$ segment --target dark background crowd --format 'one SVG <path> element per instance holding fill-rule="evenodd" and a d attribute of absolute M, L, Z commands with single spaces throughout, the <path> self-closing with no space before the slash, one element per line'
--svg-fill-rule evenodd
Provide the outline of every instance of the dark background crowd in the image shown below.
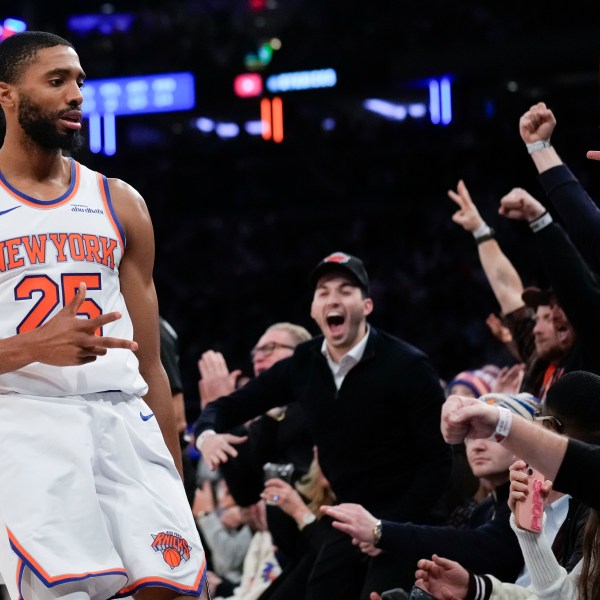
<path fill-rule="evenodd" d="M 331 251 L 342 250 L 362 257 L 372 278 L 375 309 L 371 322 L 425 350 L 443 378 L 486 363 L 508 364 L 512 359 L 487 328 L 484 319 L 498 308 L 481 269 L 473 240 L 449 218 L 455 209 L 446 192 L 462 177 L 526 285 L 546 283 L 528 226 L 496 216 L 499 199 L 515 185 L 541 195 L 535 172 L 518 133 L 518 117 L 533 103 L 544 100 L 559 119 L 553 143 L 594 199 L 600 198 L 598 165 L 585 160 L 586 149 L 598 148 L 599 26 L 595 2 L 574 2 L 558 13 L 536 3 L 418 2 L 346 2 L 314 0 L 205 0 L 149 2 L 77 2 L 45 3 L 31 0 L 0 8 L 0 16 L 25 19 L 28 28 L 52 31 L 73 41 L 89 79 L 189 70 L 197 77 L 197 108 L 187 112 L 117 118 L 118 152 L 109 157 L 83 150 L 77 159 L 109 176 L 122 178 L 142 192 L 154 221 L 157 251 L 155 274 L 161 313 L 178 332 L 188 417 L 191 422 L 199 411 L 196 360 L 209 347 L 223 352 L 231 367 L 250 371 L 248 351 L 269 323 L 292 321 L 317 332 L 307 313 L 311 295 L 306 276 L 316 263 Z M 282 42 L 262 74 L 335 67 L 339 81 L 334 89 L 283 93 L 285 137 L 280 145 L 242 133 L 232 140 L 201 132 L 192 125 L 199 116 L 240 122 L 259 116 L 259 98 L 239 99 L 232 92 L 233 77 L 245 71 L 244 57 L 273 36 Z M 365 111 L 361 101 L 373 97 L 400 99 L 415 81 L 444 75 L 452 77 L 453 121 L 446 126 L 434 125 L 426 118 L 394 122 Z M 134 15 L 129 30 L 74 32 L 68 26 L 68 16 L 85 13 Z"/>

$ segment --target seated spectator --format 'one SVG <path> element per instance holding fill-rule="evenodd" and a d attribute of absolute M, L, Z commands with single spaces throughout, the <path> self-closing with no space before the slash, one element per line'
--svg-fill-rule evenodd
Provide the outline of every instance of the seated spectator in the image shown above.
<path fill-rule="evenodd" d="M 600 394 L 600 379 L 598 375 L 582 371 L 565 374 L 550 390 L 544 411 L 549 414 L 542 416 L 572 438 L 547 430 L 539 430 L 521 419 L 504 421 L 498 426 L 500 416 L 497 409 L 486 407 L 467 398 L 450 397 L 445 405 L 442 418 L 442 429 L 447 440 L 456 441 L 465 435 L 467 427 L 472 437 L 484 437 L 495 430 L 497 435 L 504 437 L 503 444 L 554 481 L 554 487 L 570 492 L 579 502 L 586 502 L 590 507 L 581 550 L 583 558 L 573 567 L 578 557 L 576 543 L 573 551 L 573 539 L 577 540 L 577 533 L 566 537 L 572 545 L 563 540 L 561 553 L 553 552 L 544 536 L 530 536 L 518 534 L 529 564 L 533 584 L 532 591 L 545 598 L 594 598 L 598 588 L 598 572 L 595 567 L 599 544 L 597 537 L 599 498 L 597 478 L 581 477 L 581 472 L 595 472 L 600 465 L 600 410 L 597 399 Z M 512 587 L 489 576 L 479 577 L 478 582 L 460 565 L 434 556 L 434 561 L 420 560 L 417 575 L 419 585 L 440 594 L 439 598 L 488 598 L 492 588 L 495 595 Z M 472 596 L 471 590 L 478 588 L 484 596 Z M 522 483 L 523 477 L 514 473 L 511 478 Z M 519 461 L 515 466 L 522 469 L 526 463 Z M 516 486 L 517 492 L 523 492 L 523 486 Z M 575 434 L 586 441 L 575 441 Z M 522 496 L 518 493 L 513 500 L 518 501 Z"/>
<path fill-rule="evenodd" d="M 254 533 L 245 557 L 240 584 L 234 589 L 233 594 L 224 600 L 257 600 L 281 574 L 281 568 L 275 555 L 272 537 L 267 527 L 265 508 L 265 503 L 261 500 L 252 506 L 242 509 L 243 517 Z"/>
<path fill-rule="evenodd" d="M 293 562 L 286 565 L 282 573 L 272 585 L 260 596 L 260 600 L 306 600 L 306 586 L 310 572 L 321 545 L 327 534 L 327 526 L 320 521 L 322 514 L 319 509 L 321 506 L 334 504 L 335 496 L 319 465 L 315 448 L 315 456 L 307 474 L 293 486 L 280 479 L 270 479 L 265 482 L 265 488 L 261 496 L 267 502 L 272 502 L 277 508 L 292 517 L 307 543 L 307 551 Z"/>
<path fill-rule="evenodd" d="M 492 571 L 500 578 L 515 581 L 523 566 L 523 560 L 515 537 L 509 525 L 510 512 L 506 501 L 508 497 L 508 470 L 514 455 L 494 441 L 482 439 L 481 443 L 468 442 L 468 456 L 477 476 L 485 478 L 494 491 L 486 505 L 481 506 L 480 520 L 474 520 L 472 528 L 460 529 L 449 526 L 432 526 L 378 519 L 360 505 L 347 503 L 320 509 L 334 520 L 333 526 L 351 536 L 364 552 L 376 557 L 371 566 L 377 586 L 373 591 L 378 592 L 396 587 L 410 588 L 414 580 L 414 569 L 419 559 L 437 552 L 460 561 L 476 571 Z M 483 405 L 489 403 L 511 413 L 531 420 L 538 406 L 529 394 L 513 395 L 490 394 L 475 401 Z"/>
<path fill-rule="evenodd" d="M 446 506 L 448 514 L 448 524 L 460 528 L 469 526 L 471 515 L 478 505 L 482 501 L 489 495 L 490 489 L 474 475 L 473 470 L 466 457 L 465 444 L 452 445 L 453 457 L 452 478 L 446 493 Z M 494 365 L 485 365 L 479 369 L 462 371 L 452 378 L 445 387 L 446 396 L 455 394 L 478 397 L 491 392 L 506 393 L 517 393 L 519 386 L 522 369 L 521 365 L 500 369 Z"/>
<path fill-rule="evenodd" d="M 452 445 L 453 459 L 451 480 L 445 495 L 446 508 L 448 515 L 448 524 L 458 528 L 468 526 L 470 516 L 480 502 L 486 498 L 489 492 L 474 474 L 467 460 L 464 443 Z M 456 394 L 477 397 L 491 392 L 498 375 L 499 369 L 493 365 L 487 365 L 480 369 L 462 371 L 452 378 L 445 386 L 445 396 Z"/>
<path fill-rule="evenodd" d="M 208 580 L 212 591 L 217 595 L 222 595 L 231 593 L 241 580 L 244 559 L 249 549 L 253 533 L 250 528 L 245 522 L 239 507 L 229 492 L 225 481 L 221 480 L 216 484 L 217 496 L 216 503 L 213 493 L 211 482 L 207 480 L 196 491 L 192 508 L 209 560 Z"/>

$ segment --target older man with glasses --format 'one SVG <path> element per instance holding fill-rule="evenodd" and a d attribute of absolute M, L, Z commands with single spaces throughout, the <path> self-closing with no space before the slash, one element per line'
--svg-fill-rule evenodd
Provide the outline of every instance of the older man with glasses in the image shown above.
<path fill-rule="evenodd" d="M 236 455 L 220 465 L 219 470 L 237 504 L 243 507 L 248 507 L 260 501 L 260 495 L 264 488 L 263 465 L 268 462 L 293 465 L 292 480 L 296 481 L 307 472 L 313 457 L 313 439 L 308 427 L 305 414 L 298 402 L 288 403 L 289 399 L 282 397 L 280 406 L 274 408 L 244 426 L 233 429 L 225 434 L 229 439 L 247 440 L 236 446 Z M 295 347 L 311 338 L 311 334 L 302 326 L 287 322 L 278 322 L 268 327 L 250 353 L 255 378 L 279 361 L 292 355 Z M 241 370 L 229 371 L 222 353 L 210 350 L 202 354 L 198 364 L 201 377 L 199 384 L 202 408 L 219 397 L 231 393 L 243 383 Z M 303 551 L 304 544 L 293 520 L 277 508 L 269 506 L 267 510 L 267 524 L 279 551 L 278 558 L 282 563 L 293 560 Z"/>

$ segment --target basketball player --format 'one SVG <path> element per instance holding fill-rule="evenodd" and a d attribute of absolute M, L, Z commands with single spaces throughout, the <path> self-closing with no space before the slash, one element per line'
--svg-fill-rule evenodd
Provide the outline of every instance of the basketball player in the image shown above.
<path fill-rule="evenodd" d="M 0 156 L 0 515 L 6 534 L 0 540 L 0 569 L 13 599 L 38 600 L 65 598 L 72 600 L 105 599 L 132 595 L 139 600 L 173 600 L 182 596 L 210 597 L 206 588 L 204 554 L 180 477 L 181 459 L 169 387 L 159 356 L 158 308 L 152 273 L 154 256 L 153 229 L 143 198 L 125 182 L 106 178 L 62 154 L 76 149 L 81 140 L 81 90 L 85 76 L 72 44 L 57 36 L 42 32 L 24 32 L 0 43 L 0 105 L 7 125 Z"/>

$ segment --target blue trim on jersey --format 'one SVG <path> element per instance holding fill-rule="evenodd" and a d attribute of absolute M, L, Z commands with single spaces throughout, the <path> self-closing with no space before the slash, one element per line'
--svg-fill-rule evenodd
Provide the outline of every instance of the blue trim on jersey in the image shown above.
<path fill-rule="evenodd" d="M 125 232 L 118 218 L 113 206 L 108 183 L 108 180 L 106 176 L 102 174 L 102 179 L 106 198 L 109 209 L 123 241 L 124 246 L 126 246 L 126 239 Z"/>
<path fill-rule="evenodd" d="M 75 161 L 69 157 L 71 174 L 70 184 L 65 193 L 56 199 L 47 201 L 45 200 L 41 200 L 28 196 L 13 186 L 5 179 L 4 175 L 0 171 L 0 179 L 7 188 L 11 190 L 11 192 L 27 201 L 39 206 L 50 206 L 61 202 L 71 194 L 76 183 L 76 174 Z"/>

